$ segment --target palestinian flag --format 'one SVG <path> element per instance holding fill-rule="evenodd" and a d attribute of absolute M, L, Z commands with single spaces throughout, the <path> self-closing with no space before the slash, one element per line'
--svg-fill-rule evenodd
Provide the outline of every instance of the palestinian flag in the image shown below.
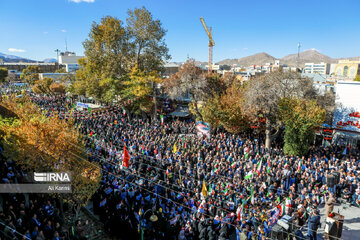
<path fill-rule="evenodd" d="M 231 165 L 232 168 L 235 168 L 236 166 L 236 162 L 234 161 Z"/>
<path fill-rule="evenodd" d="M 251 178 L 253 174 L 253 170 L 252 170 L 248 172 L 244 178 L 246 180 Z"/>

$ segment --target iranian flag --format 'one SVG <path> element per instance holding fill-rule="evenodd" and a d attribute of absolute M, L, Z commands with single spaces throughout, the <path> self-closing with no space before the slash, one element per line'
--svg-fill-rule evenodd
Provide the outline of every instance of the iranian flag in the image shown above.
<path fill-rule="evenodd" d="M 287 168 L 288 167 L 288 163 L 286 161 L 284 167 Z"/>
<path fill-rule="evenodd" d="M 262 159 L 263 161 L 262 157 L 257 167 L 257 171 L 256 169 L 257 175 L 259 175 L 262 167 Z"/>
<path fill-rule="evenodd" d="M 234 161 L 231 165 L 232 168 L 235 168 L 236 166 L 236 162 Z"/>
<path fill-rule="evenodd" d="M 300 160 L 298 163 L 298 171 L 302 172 L 301 171 L 302 161 Z"/>
<path fill-rule="evenodd" d="M 161 123 L 162 126 L 164 121 L 164 116 L 162 115 L 160 115 Z"/>
<path fill-rule="evenodd" d="M 280 216 L 286 215 L 285 214 L 285 200 L 282 204 L 278 205 L 278 207 L 280 211 Z"/>
<path fill-rule="evenodd" d="M 219 169 L 217 168 L 216 168 L 213 170 L 214 174 L 218 174 L 219 173 Z"/>
<path fill-rule="evenodd" d="M 254 193 L 253 186 L 251 186 L 251 204 L 254 205 L 255 201 L 254 197 Z"/>
<path fill-rule="evenodd" d="M 253 174 L 253 170 L 252 170 L 248 172 L 244 178 L 246 180 L 251 178 Z"/>
<path fill-rule="evenodd" d="M 267 169 L 267 173 L 270 173 L 270 169 L 271 169 L 270 165 L 270 161 L 268 161 L 266 169 Z"/>
<path fill-rule="evenodd" d="M 245 206 L 245 201 L 243 201 L 241 206 L 239 206 L 236 213 L 237 217 L 237 221 L 240 222 L 241 222 L 241 219 L 244 212 Z"/>

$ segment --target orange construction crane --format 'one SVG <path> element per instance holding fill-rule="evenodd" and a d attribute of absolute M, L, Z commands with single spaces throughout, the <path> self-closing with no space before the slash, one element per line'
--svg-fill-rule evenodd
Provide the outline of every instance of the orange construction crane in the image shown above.
<path fill-rule="evenodd" d="M 205 23 L 204 19 L 201 17 L 200 16 L 200 20 L 209 38 L 209 49 L 208 66 L 208 72 L 211 73 L 212 71 L 213 48 L 213 47 L 215 44 L 213 40 L 211 30 L 212 32 L 211 26 L 208 30 L 208 28 Z"/>

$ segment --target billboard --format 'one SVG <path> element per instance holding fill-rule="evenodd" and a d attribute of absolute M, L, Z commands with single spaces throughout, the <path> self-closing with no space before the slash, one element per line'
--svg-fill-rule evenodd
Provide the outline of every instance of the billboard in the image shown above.
<path fill-rule="evenodd" d="M 344 130 L 356 132 L 360 133 L 360 82 L 354 82 L 338 81 L 336 88 L 336 95 L 335 108 L 333 120 L 333 128 L 340 130 Z"/>

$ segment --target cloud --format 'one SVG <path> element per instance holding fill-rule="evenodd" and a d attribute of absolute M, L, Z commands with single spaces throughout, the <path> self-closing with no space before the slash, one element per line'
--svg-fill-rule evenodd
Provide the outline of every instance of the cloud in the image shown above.
<path fill-rule="evenodd" d="M 79 3 L 84 2 L 91 3 L 95 2 L 95 0 L 68 0 L 71 2 Z"/>
<path fill-rule="evenodd" d="M 45 35 L 49 33 L 47 32 L 43 32 L 44 35 L 45 33 Z"/>
<path fill-rule="evenodd" d="M 67 31 L 64 29 L 62 29 L 61 32 L 65 33 Z"/>
<path fill-rule="evenodd" d="M 10 48 L 7 50 L 10 52 L 14 52 L 21 53 L 26 52 L 26 51 L 22 49 Z"/>

